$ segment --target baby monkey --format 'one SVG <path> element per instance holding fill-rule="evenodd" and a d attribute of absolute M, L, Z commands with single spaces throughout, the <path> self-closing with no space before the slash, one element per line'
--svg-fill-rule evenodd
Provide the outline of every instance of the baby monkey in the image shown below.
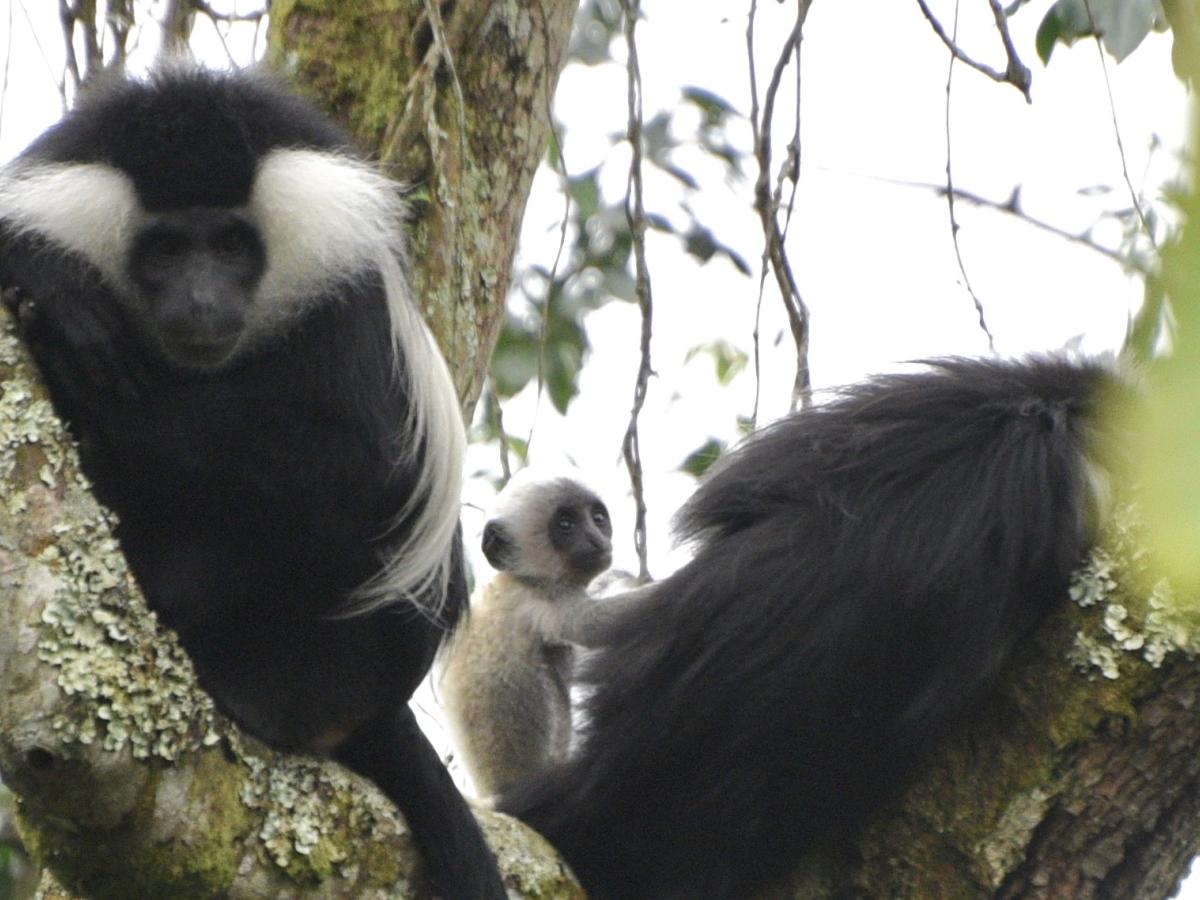
<path fill-rule="evenodd" d="M 482 551 L 498 574 L 474 593 L 466 621 L 460 625 L 441 658 L 440 690 L 454 742 L 481 798 L 492 798 L 519 779 L 566 757 L 572 734 L 570 688 L 575 642 L 588 643 L 586 630 L 563 628 L 563 616 L 589 620 L 588 608 L 601 604 L 589 598 L 585 587 L 612 563 L 612 527 L 606 506 L 596 494 L 572 477 L 535 478 L 520 474 L 498 496 L 495 513 L 484 528 Z"/>

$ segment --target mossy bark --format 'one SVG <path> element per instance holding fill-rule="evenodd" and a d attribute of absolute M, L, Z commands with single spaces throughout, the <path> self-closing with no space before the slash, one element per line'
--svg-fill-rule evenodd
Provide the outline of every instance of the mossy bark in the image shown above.
<path fill-rule="evenodd" d="M 501 323 L 516 243 L 533 173 L 544 153 L 549 133 L 551 100 L 565 56 L 577 0 L 367 0 L 353 5 L 331 0 L 277 0 L 272 6 L 269 61 L 338 118 L 364 148 L 374 149 L 391 174 L 409 187 L 412 213 L 409 254 L 413 290 L 446 355 L 466 413 L 475 406 Z"/>
<path fill-rule="evenodd" d="M 1160 898 L 1172 894 L 1200 848 L 1200 677 L 1196 598 L 1174 597 L 1165 584 L 1150 581 L 1139 546 L 1139 530 L 1128 508 L 1118 511 L 1104 539 L 1077 574 L 1072 596 L 1026 641 L 995 696 L 934 754 L 915 783 L 876 817 L 851 846 L 823 848 L 800 862 L 795 879 L 770 897 L 973 898 Z"/>
<path fill-rule="evenodd" d="M 8 316 L 0 313 L 4 330 L 0 374 L 4 504 L 0 511 L 0 769 L 19 797 L 25 840 L 36 857 L 53 868 L 62 889 L 93 897 L 405 897 L 420 892 L 418 865 L 402 821 L 374 791 L 333 766 L 279 756 L 236 733 L 195 686 L 187 660 L 169 635 L 160 633 L 131 582 L 102 512 L 79 477 L 73 454 L 9 328 Z M 410 188 L 413 293 L 447 353 L 466 414 L 477 398 L 503 310 L 515 242 L 533 171 L 544 151 L 550 102 L 577 3 L 526 3 L 467 0 L 437 5 L 414 2 L 277 2 L 272 7 L 271 58 L 291 81 L 340 118 L 361 143 Z M 504 816 L 480 814 L 509 886 L 530 897 L 579 897 L 578 887 L 541 839 Z"/>
<path fill-rule="evenodd" d="M 0 640 L 0 771 L 17 798 L 22 838 L 34 859 L 53 869 L 59 892 L 97 898 L 354 898 L 419 896 L 419 863 L 403 821 L 374 789 L 333 764 L 277 754 L 241 734 L 215 711 L 209 698 L 197 687 L 188 658 L 145 605 L 110 534 L 111 518 L 93 501 L 71 446 L 10 327 L 9 315 L 0 308 Z M 482 823 L 510 886 L 528 897 L 579 897 L 580 892 L 544 841 L 508 817 L 480 812 Z"/>

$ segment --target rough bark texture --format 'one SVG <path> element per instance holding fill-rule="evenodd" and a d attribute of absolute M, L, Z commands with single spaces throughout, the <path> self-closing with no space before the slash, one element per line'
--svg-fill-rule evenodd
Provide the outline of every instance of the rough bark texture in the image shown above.
<path fill-rule="evenodd" d="M 370 0 L 353 4 L 333 0 L 276 0 L 271 9 L 271 61 L 339 118 L 364 147 L 379 148 L 380 159 L 400 181 L 411 186 L 410 258 L 414 291 L 450 363 L 464 408 L 469 413 L 478 397 L 502 319 L 514 252 L 531 180 L 547 143 L 551 98 L 563 63 L 577 0 Z"/>
<path fill-rule="evenodd" d="M 1158 898 L 1172 894 L 1200 847 L 1200 677 L 1195 602 L 1173 596 L 1168 586 L 1149 579 L 1139 547 L 1138 530 L 1129 510 L 1121 510 L 1103 542 L 1077 576 L 1072 596 L 1029 640 L 997 695 L 979 710 L 975 721 L 945 744 L 913 787 L 865 829 L 854 847 L 829 849 L 801 862 L 798 877 L 782 896 L 912 898 L 992 897 L 1003 898 Z"/>
<path fill-rule="evenodd" d="M 8 313 L 0 312 L 0 495 L 0 769 L 19 800 L 25 844 L 73 892 L 98 898 L 363 898 L 412 895 L 419 882 L 415 855 L 402 820 L 372 788 L 332 764 L 274 754 L 224 721 L 194 681 L 190 661 L 140 598 L 109 530 L 109 517 L 92 499 L 70 446 L 9 327 Z M 577 891 L 539 837 L 500 815 L 480 814 L 512 887 L 534 896 L 570 896 Z"/>
<path fill-rule="evenodd" d="M 52 867 L 62 886 L 83 896 L 107 898 L 354 898 L 414 896 L 420 884 L 417 859 L 402 820 L 372 788 L 332 764 L 277 754 L 236 732 L 196 686 L 190 664 L 170 633 L 160 629 L 135 588 L 109 530 L 109 517 L 92 499 L 70 446 L 10 328 L 8 314 L 0 310 L 0 608 L 0 770 L 20 801 L 22 836 L 35 857 Z M 578 891 L 541 838 L 504 816 L 480 814 L 510 886 L 528 896 L 577 897 Z"/>
<path fill-rule="evenodd" d="M 333 766 L 280 756 L 237 734 L 196 687 L 186 658 L 169 635 L 161 634 L 127 574 L 105 518 L 80 479 L 59 426 L 10 335 L 5 315 L 0 414 L 4 505 L 0 517 L 0 766 L 20 798 L 24 836 L 35 856 L 51 865 L 66 890 L 97 897 L 404 897 L 420 884 L 404 824 L 375 792 Z M 465 412 L 474 405 L 499 324 L 519 225 L 533 172 L 544 150 L 550 98 L 562 64 L 576 2 L 540 4 L 470 0 L 439 5 L 420 2 L 315 3 L 279 1 L 272 8 L 272 52 L 276 65 L 340 117 L 365 147 L 383 147 L 380 157 L 412 188 L 413 286 L 451 361 Z M 579 890 L 540 838 L 504 816 L 480 815 L 510 886 L 525 896 L 578 897 Z"/>

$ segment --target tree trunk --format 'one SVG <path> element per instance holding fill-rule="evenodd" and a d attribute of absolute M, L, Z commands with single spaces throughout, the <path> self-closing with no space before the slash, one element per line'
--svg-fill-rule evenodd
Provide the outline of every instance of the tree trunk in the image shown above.
<path fill-rule="evenodd" d="M 143 603 L 110 532 L 110 516 L 96 504 L 79 475 L 75 455 L 11 329 L 8 314 L 0 310 L 0 477 L 4 501 L 0 514 L 0 770 L 20 801 L 22 836 L 35 858 L 52 867 L 62 885 L 85 896 L 108 898 L 234 898 L 411 896 L 417 859 L 401 818 L 373 788 L 334 765 L 272 752 L 225 721 L 197 685 L 188 658 Z M 579 894 L 543 840 L 506 817 L 484 813 L 481 818 L 510 884 L 533 895 L 571 897 Z"/>
<path fill-rule="evenodd" d="M 270 59 L 341 121 L 364 147 L 375 148 L 393 176 L 411 187 L 410 259 L 413 290 L 448 359 L 465 410 L 469 412 L 477 400 L 500 327 L 518 235 L 531 180 L 547 144 L 552 97 L 565 56 L 577 0 L 446 0 L 372 0 L 351 4 L 314 0 L 276 0 L 271 8 Z"/>
<path fill-rule="evenodd" d="M 938 750 L 910 790 L 876 817 L 851 848 L 828 848 L 802 861 L 790 895 L 807 897 L 950 898 L 1158 898 L 1172 894 L 1200 847 L 1200 671 L 1195 659 L 1200 643 L 1194 610 L 1147 574 L 1132 511 L 1121 509 L 1102 542 L 1076 576 L 1071 597 L 1026 643 L 997 694 L 977 711 L 973 721 Z"/>

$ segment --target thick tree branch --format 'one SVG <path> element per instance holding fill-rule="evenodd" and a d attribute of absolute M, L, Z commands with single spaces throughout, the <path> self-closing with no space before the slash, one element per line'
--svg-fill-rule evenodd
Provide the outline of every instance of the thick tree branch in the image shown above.
<path fill-rule="evenodd" d="M 29 849 L 52 864 L 67 888 L 98 897 L 326 897 L 409 896 L 421 882 L 403 822 L 371 789 L 332 766 L 279 756 L 236 734 L 195 687 L 186 660 L 134 595 L 104 519 L 77 477 L 48 408 L 11 363 L 17 357 L 7 341 L 4 420 L 11 460 L 0 532 L 0 731 L 0 768 L 19 793 Z M 278 0 L 271 11 L 274 62 L 346 122 L 364 146 L 383 146 L 382 160 L 413 187 L 412 272 L 416 296 L 447 350 L 465 408 L 473 406 L 502 316 L 514 246 L 532 174 L 543 151 L 549 98 L 564 58 L 575 2 L 518 4 L 471 0 L 442 4 L 380 2 L 336 5 Z M 540 838 L 503 816 L 482 816 L 509 885 L 524 894 L 551 897 L 580 896 L 564 868 Z"/>
<path fill-rule="evenodd" d="M 852 847 L 815 853 L 803 863 L 793 885 L 795 896 L 1073 898 L 1146 900 L 1170 895 L 1200 847 L 1200 671 L 1196 658 L 1199 633 L 1192 604 L 1149 576 L 1129 512 L 1117 514 L 1101 545 L 1077 574 L 1071 597 L 1026 643 L 995 697 L 976 711 L 975 721 L 936 751 L 916 784 L 878 816 Z"/>
<path fill-rule="evenodd" d="M 50 865 L 66 888 L 91 897 L 360 898 L 379 890 L 410 897 L 420 884 L 419 863 L 402 820 L 372 787 L 331 763 L 274 753 L 227 723 L 195 683 L 191 665 L 171 634 L 160 628 L 136 590 L 109 530 L 109 517 L 92 499 L 69 444 L 9 326 L 9 314 L 0 311 L 0 473 L 5 501 L 0 510 L 0 767 L 18 798 L 24 836 L 33 855 Z M 573 896 L 577 890 L 542 839 L 505 816 L 480 814 L 512 887 L 540 896 Z"/>

